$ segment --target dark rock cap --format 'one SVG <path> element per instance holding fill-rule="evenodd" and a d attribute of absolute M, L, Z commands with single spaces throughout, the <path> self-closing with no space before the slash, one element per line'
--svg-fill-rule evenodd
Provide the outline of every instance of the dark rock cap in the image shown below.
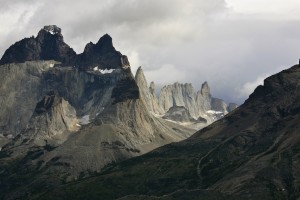
<path fill-rule="evenodd" d="M 46 60 L 54 60 L 62 63 L 62 66 L 75 66 L 83 70 L 89 70 L 97 66 L 101 69 L 107 69 L 128 68 L 130 64 L 127 57 L 115 49 L 113 45 L 111 36 L 107 34 L 103 35 L 96 44 L 91 42 L 86 45 L 83 53 L 77 55 L 75 51 L 68 45 L 64 41 L 61 29 L 55 25 L 49 25 L 43 27 L 38 33 L 36 37 L 25 38 L 9 47 L 5 52 L 0 61 L 0 65 L 11 63 L 22 63 L 27 61 Z"/>
<path fill-rule="evenodd" d="M 25 38 L 9 47 L 5 52 L 3 56 L 0 61 L 0 64 L 15 63 L 22 63 L 26 61 L 45 60 L 55 60 L 61 62 L 65 65 L 73 65 L 76 61 L 76 55 L 75 51 L 66 44 L 63 39 L 60 28 L 54 25 L 46 26 L 39 31 L 37 37 Z"/>

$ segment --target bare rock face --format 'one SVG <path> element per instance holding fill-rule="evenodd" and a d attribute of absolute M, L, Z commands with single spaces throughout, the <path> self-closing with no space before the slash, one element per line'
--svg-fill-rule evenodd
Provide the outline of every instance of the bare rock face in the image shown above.
<path fill-rule="evenodd" d="M 163 111 L 160 106 L 159 106 L 157 97 L 155 93 L 155 86 L 153 82 L 151 84 L 149 88 L 148 85 L 148 84 L 142 69 L 140 66 L 137 71 L 135 76 L 135 80 L 139 88 L 140 94 L 141 94 L 141 98 L 144 102 L 147 107 L 147 109 L 151 112 L 155 114 L 162 114 L 163 112 Z"/>
<path fill-rule="evenodd" d="M 172 85 L 168 85 L 163 87 L 161 90 L 159 98 L 159 104 L 164 110 L 166 113 L 171 107 L 176 106 L 183 106 L 187 108 L 192 116 L 195 117 L 199 114 L 197 114 L 196 103 L 196 97 L 193 86 L 190 84 L 181 84 L 177 82 Z"/>
<path fill-rule="evenodd" d="M 140 92 L 140 96 L 151 113 L 158 117 L 169 120 L 192 129 L 198 130 L 219 119 L 223 117 L 227 113 L 227 109 L 220 111 L 212 110 L 212 98 L 210 93 L 210 89 L 206 81 L 204 84 L 203 83 L 201 90 L 196 94 L 192 85 L 190 84 L 185 84 L 175 83 L 172 85 L 167 85 L 162 88 L 158 99 L 156 95 L 154 82 L 151 83 L 149 88 L 145 77 L 141 67 L 139 67 L 136 73 L 135 79 L 139 88 Z M 228 104 L 225 104 L 226 109 Z"/>
<path fill-rule="evenodd" d="M 79 130 L 78 120 L 76 115 L 76 111 L 67 101 L 60 97 L 57 92 L 51 91 L 39 102 L 38 102 L 35 108 L 34 113 L 25 131 L 21 135 L 22 139 L 33 140 L 34 144 L 41 146 L 49 145 L 53 146 L 57 146 L 63 143 L 67 138 L 69 133 L 76 132 Z"/>
<path fill-rule="evenodd" d="M 47 153 L 60 146 L 69 139 L 69 137 L 80 129 L 79 121 L 76 115 L 76 110 L 65 100 L 59 96 L 57 92 L 51 91 L 46 95 L 44 96 L 42 100 L 37 103 L 34 112 L 29 121 L 25 129 L 24 129 L 16 136 L 10 141 L 3 146 L 3 152 L 10 155 L 8 159 L 13 160 L 20 158 L 25 159 L 28 155 L 32 154 L 37 157 L 26 164 L 30 165 L 35 164 L 37 162 L 41 163 L 45 162 L 42 155 L 46 156 Z"/>
<path fill-rule="evenodd" d="M 205 81 L 202 85 L 200 91 L 197 92 L 196 102 L 197 104 L 198 109 L 199 107 L 199 112 L 205 112 L 209 110 L 211 110 L 211 104 L 212 96 L 210 92 L 210 88 L 207 82 Z"/>
<path fill-rule="evenodd" d="M 227 110 L 228 106 L 225 102 L 224 100 L 217 98 L 212 98 L 211 103 L 212 110 L 224 112 L 222 113 L 227 114 L 228 112 Z"/>
<path fill-rule="evenodd" d="M 139 93 L 138 88 L 133 78 L 129 69 L 119 69 L 107 74 L 103 74 L 98 71 L 82 71 L 72 67 L 60 67 L 56 61 L 37 61 L 18 64 L 1 65 L 0 69 L 0 94 L 2 94 L 2 98 L 0 98 L 0 104 L 2 108 L 0 112 L 0 130 L 3 134 L 10 135 L 18 135 L 27 125 L 34 112 L 36 104 L 50 91 L 57 91 L 59 95 L 71 104 L 76 110 L 78 117 L 89 115 L 93 117 L 102 112 L 104 107 L 113 103 L 125 101 L 128 99 L 135 99 L 139 98 Z"/>
<path fill-rule="evenodd" d="M 200 90 L 196 93 L 192 85 L 190 84 L 186 84 L 174 83 L 173 85 L 169 85 L 162 88 L 159 98 L 159 104 L 166 113 L 170 108 L 178 106 L 184 106 L 189 112 L 193 118 L 198 119 L 198 118 L 203 119 L 207 122 L 207 125 L 223 117 L 228 113 L 228 106 L 223 100 L 216 98 L 212 97 L 208 83 L 204 82 Z M 203 129 L 203 124 L 201 126 Z"/>
<path fill-rule="evenodd" d="M 192 117 L 191 116 L 188 110 L 183 106 L 172 106 L 168 111 L 163 117 L 165 119 L 167 119 L 178 122 L 186 122 L 197 123 L 198 121 Z"/>

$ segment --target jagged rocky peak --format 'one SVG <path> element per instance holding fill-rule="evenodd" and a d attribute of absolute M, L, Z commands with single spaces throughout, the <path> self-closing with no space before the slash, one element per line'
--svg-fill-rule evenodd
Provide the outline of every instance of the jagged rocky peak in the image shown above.
<path fill-rule="evenodd" d="M 210 92 L 210 88 L 207 81 L 206 81 L 202 84 L 201 89 L 201 91 L 200 89 L 202 96 L 210 96 L 211 95 Z"/>
<path fill-rule="evenodd" d="M 106 34 L 102 36 L 96 44 L 92 43 L 94 42 L 89 42 L 85 47 L 84 52 L 87 54 L 94 53 L 96 52 L 100 54 L 101 52 L 101 54 L 113 51 L 115 51 L 115 48 L 113 47 L 112 38 L 107 34 Z"/>
<path fill-rule="evenodd" d="M 91 69 L 95 67 L 96 66 L 101 69 L 114 69 L 123 68 L 127 69 L 130 65 L 128 59 L 125 55 L 123 55 L 118 51 L 114 48 L 111 36 L 107 34 L 104 34 L 99 40 L 96 44 L 95 44 L 91 42 L 87 44 L 85 48 L 83 53 L 78 55 L 78 65 L 83 69 Z"/>
<path fill-rule="evenodd" d="M 139 87 L 147 88 L 148 87 L 147 85 L 147 81 L 142 69 L 142 67 L 140 66 L 137 71 L 135 77 L 135 79 Z"/>
<path fill-rule="evenodd" d="M 36 40 L 42 44 L 42 46 L 44 42 L 47 46 L 48 45 L 51 43 L 56 43 L 56 41 L 63 42 L 63 37 L 61 28 L 55 25 L 48 25 L 46 26 L 45 26 L 41 29 L 40 30 L 37 35 Z"/>
<path fill-rule="evenodd" d="M 68 45 L 64 41 L 61 28 L 55 25 L 49 25 L 43 27 L 38 33 L 36 37 L 25 38 L 14 44 L 6 50 L 0 61 L 0 64 L 17 63 L 23 63 L 27 61 L 50 60 L 54 60 L 62 63 L 62 66 L 75 66 L 84 70 L 90 70 L 97 66 L 100 69 L 129 69 L 130 72 L 130 64 L 127 57 L 115 49 L 113 45 L 111 36 L 107 34 L 103 35 L 96 44 L 91 42 L 87 44 L 82 54 L 77 55 L 75 51 Z"/>
<path fill-rule="evenodd" d="M 61 32 L 61 28 L 57 27 L 59 26 L 53 25 L 47 25 L 49 26 L 44 26 L 42 30 L 46 31 L 51 34 L 54 35 L 59 34 L 60 36 Z"/>
<path fill-rule="evenodd" d="M 61 33 L 61 29 L 55 25 L 45 26 L 45 27 L 41 29 L 36 37 L 25 38 L 14 44 L 7 49 L 1 59 L 0 64 L 17 63 L 23 63 L 26 61 L 51 60 L 55 60 L 60 62 L 64 65 L 73 65 L 76 61 L 76 54 L 74 50 L 68 45 L 64 42 L 63 37 Z"/>
<path fill-rule="evenodd" d="M 135 80 L 139 88 L 140 94 L 140 96 L 142 100 L 146 106 L 148 110 L 149 111 L 156 114 L 160 114 L 164 113 L 160 106 L 159 107 L 157 96 L 155 95 L 154 88 L 148 87 L 148 84 L 146 78 L 142 69 L 142 67 L 139 67 L 137 71 L 135 76 Z M 154 87 L 153 83 L 152 86 L 153 87 Z"/>
<path fill-rule="evenodd" d="M 100 48 L 99 49 L 99 50 L 106 51 L 115 51 L 115 49 L 112 42 L 112 37 L 106 33 L 106 34 L 103 35 L 99 40 L 96 45 L 96 47 Z"/>

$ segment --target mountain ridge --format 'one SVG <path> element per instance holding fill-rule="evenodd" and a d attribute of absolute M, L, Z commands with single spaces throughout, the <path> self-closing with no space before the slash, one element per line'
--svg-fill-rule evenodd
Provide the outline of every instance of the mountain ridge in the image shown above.
<path fill-rule="evenodd" d="M 83 53 L 77 54 L 69 45 L 64 42 L 63 36 L 60 28 L 55 25 L 49 25 L 43 27 L 38 33 L 36 37 L 25 38 L 10 46 L 4 53 L 0 61 L 0 65 L 11 63 L 22 63 L 26 61 L 53 60 L 60 62 L 64 66 L 74 66 L 83 70 L 89 70 L 97 66 L 99 69 L 109 69 L 128 68 L 130 65 L 127 56 L 123 55 L 113 47 L 112 38 L 107 34 L 103 35 L 96 44 L 89 42 L 85 47 Z"/>

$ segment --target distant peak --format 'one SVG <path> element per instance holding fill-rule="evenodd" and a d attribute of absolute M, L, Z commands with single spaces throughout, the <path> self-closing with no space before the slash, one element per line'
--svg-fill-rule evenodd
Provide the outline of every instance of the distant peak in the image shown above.
<path fill-rule="evenodd" d="M 137 72 L 141 71 L 142 72 L 143 71 L 141 66 L 139 66 L 137 70 Z"/>
<path fill-rule="evenodd" d="M 207 81 L 206 81 L 202 84 L 201 89 L 205 89 L 208 88 L 209 90 L 209 86 Z"/>
<path fill-rule="evenodd" d="M 102 38 L 112 39 L 112 37 L 108 34 L 107 33 L 103 35 Z"/>
<path fill-rule="evenodd" d="M 112 41 L 112 37 L 110 35 L 106 34 L 104 34 L 99 40 L 97 43 L 97 44 L 107 46 L 113 46 Z"/>
<path fill-rule="evenodd" d="M 206 80 L 202 85 L 202 87 L 207 86 L 208 86 L 208 82 Z"/>
<path fill-rule="evenodd" d="M 141 66 L 140 66 L 136 72 L 135 79 L 137 82 L 146 82 L 146 79 Z"/>
<path fill-rule="evenodd" d="M 141 68 L 140 66 L 136 72 L 135 76 L 135 80 L 137 84 L 141 91 L 142 90 L 148 90 L 148 84 L 145 76 L 143 72 L 142 67 Z"/>
<path fill-rule="evenodd" d="M 210 89 L 207 81 L 206 81 L 202 84 L 201 89 L 201 94 L 203 95 L 208 94 L 209 96 L 210 92 Z"/>
<path fill-rule="evenodd" d="M 57 27 L 59 26 L 53 25 L 46 25 L 48 26 L 44 26 L 42 30 L 44 30 L 48 32 L 53 35 L 60 34 L 61 34 L 61 28 Z"/>

